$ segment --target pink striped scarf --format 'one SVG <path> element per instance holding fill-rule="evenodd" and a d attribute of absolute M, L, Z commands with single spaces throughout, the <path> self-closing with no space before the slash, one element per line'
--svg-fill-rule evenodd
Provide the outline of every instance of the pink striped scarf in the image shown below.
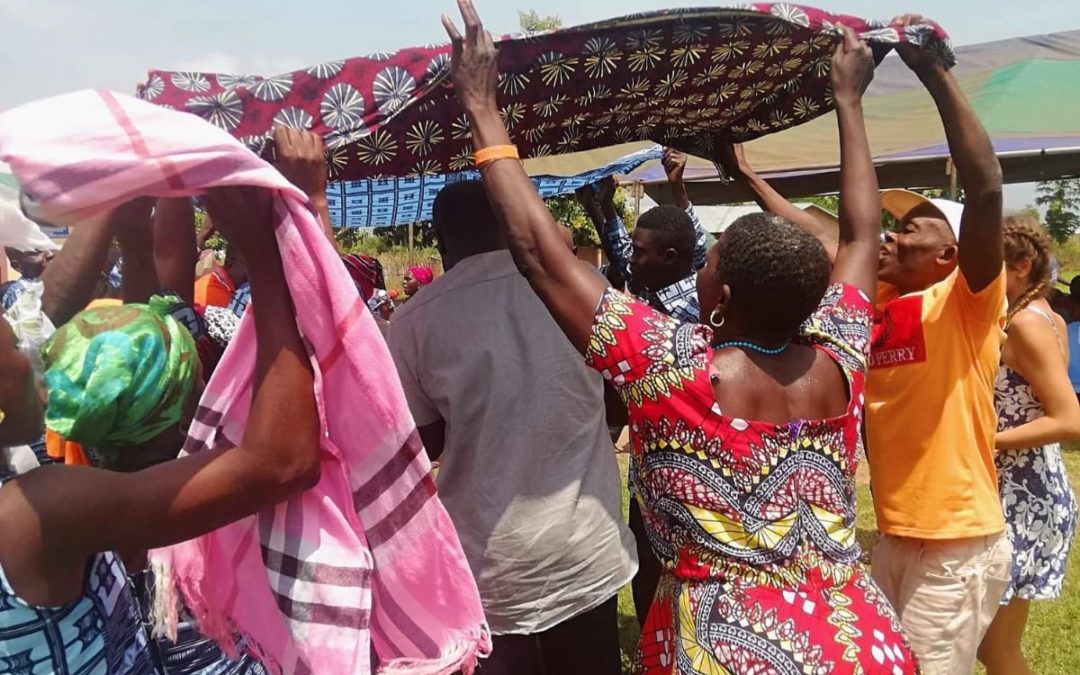
<path fill-rule="evenodd" d="M 188 542 L 153 552 L 152 559 L 165 578 L 157 597 L 175 600 L 174 583 L 204 632 L 235 654 L 234 633 L 245 635 L 247 648 L 274 671 L 325 675 L 367 673 L 447 673 L 473 670 L 478 656 L 490 653 L 490 640 L 476 588 L 451 521 L 436 496 L 430 470 L 391 359 L 373 319 L 319 225 L 304 195 L 236 140 L 198 118 L 104 91 L 85 91 L 25 105 L 0 115 L 0 153 L 31 198 L 30 214 L 58 225 L 85 222 L 136 196 L 193 196 L 212 186 L 249 185 L 275 189 L 276 230 L 299 327 L 311 350 L 323 433 L 320 484 L 280 505 Z M 205 391 L 185 449 L 190 452 L 234 445 L 242 436 L 249 410 L 255 349 L 252 317 L 246 316 Z M 175 602 L 159 603 L 167 624 L 175 625 Z"/>

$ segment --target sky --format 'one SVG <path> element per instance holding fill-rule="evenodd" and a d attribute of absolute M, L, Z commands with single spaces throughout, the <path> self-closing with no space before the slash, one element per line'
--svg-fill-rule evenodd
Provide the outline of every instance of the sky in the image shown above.
<path fill-rule="evenodd" d="M 90 87 L 133 93 L 136 85 L 145 80 L 147 68 L 271 75 L 332 60 L 446 40 L 438 18 L 442 12 L 457 14 L 454 0 L 311 0 L 304 2 L 273 0 L 191 0 L 167 2 L 140 0 L 0 0 L 0 110 L 42 97 Z M 884 19 L 906 11 L 921 13 L 942 23 L 957 45 L 1080 28 L 1080 14 L 1075 9 L 1075 0 L 1027 0 L 1021 3 L 998 0 L 967 0 L 898 2 L 894 0 L 817 0 L 816 5 L 831 11 Z M 490 30 L 498 35 L 517 31 L 519 9 L 560 16 L 567 26 L 665 7 L 721 5 L 725 3 L 657 0 L 473 0 Z"/>

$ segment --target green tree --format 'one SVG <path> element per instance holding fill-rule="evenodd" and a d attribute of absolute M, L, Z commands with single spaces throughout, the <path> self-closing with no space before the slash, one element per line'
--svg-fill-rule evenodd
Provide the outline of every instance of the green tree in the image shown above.
<path fill-rule="evenodd" d="M 562 28 L 562 19 L 554 15 L 542 15 L 534 10 L 518 11 L 520 28 L 524 34 L 529 35 L 556 30 Z"/>
<path fill-rule="evenodd" d="M 1044 181 L 1037 184 L 1035 204 L 1046 209 L 1044 221 L 1047 231 L 1057 242 L 1064 242 L 1080 229 L 1080 179 L 1064 179 L 1053 181 Z"/>
<path fill-rule="evenodd" d="M 574 243 L 579 246 L 600 246 L 600 241 L 595 227 L 573 194 L 549 199 L 546 203 L 555 220 L 571 230 Z M 628 228 L 632 229 L 635 223 L 634 214 L 630 211 L 627 192 L 621 186 L 615 193 L 614 204 L 618 214 Z"/>

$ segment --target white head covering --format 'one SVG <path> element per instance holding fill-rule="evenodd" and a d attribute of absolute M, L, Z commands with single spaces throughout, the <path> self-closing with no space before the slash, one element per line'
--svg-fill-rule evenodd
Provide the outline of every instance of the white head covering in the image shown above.
<path fill-rule="evenodd" d="M 900 189 L 893 189 L 881 192 L 881 206 L 898 220 L 902 220 L 912 209 L 926 203 L 931 204 L 940 214 L 950 227 L 958 242 L 963 211 L 963 205 L 955 201 L 943 199 L 931 199 L 912 191 Z"/>
<path fill-rule="evenodd" d="M 0 184 L 0 245 L 22 251 L 56 251 L 60 248 L 43 233 L 39 226 L 24 215 L 21 210 L 18 191 Z"/>

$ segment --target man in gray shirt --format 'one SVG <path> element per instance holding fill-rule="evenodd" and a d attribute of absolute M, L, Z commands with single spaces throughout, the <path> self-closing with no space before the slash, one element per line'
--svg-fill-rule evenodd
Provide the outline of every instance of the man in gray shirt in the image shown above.
<path fill-rule="evenodd" d="M 442 460 L 438 481 L 439 494 L 454 523 L 478 585 L 495 644 L 493 656 L 482 665 L 486 675 L 558 672 L 619 673 L 616 592 L 632 578 L 637 568 L 634 540 L 622 521 L 618 470 L 605 419 L 602 378 L 586 366 L 517 269 L 503 242 L 481 183 L 471 182 L 450 185 L 441 192 L 434 206 L 434 227 L 448 273 L 423 289 L 394 315 L 387 337 L 411 409 L 429 454 Z"/>

